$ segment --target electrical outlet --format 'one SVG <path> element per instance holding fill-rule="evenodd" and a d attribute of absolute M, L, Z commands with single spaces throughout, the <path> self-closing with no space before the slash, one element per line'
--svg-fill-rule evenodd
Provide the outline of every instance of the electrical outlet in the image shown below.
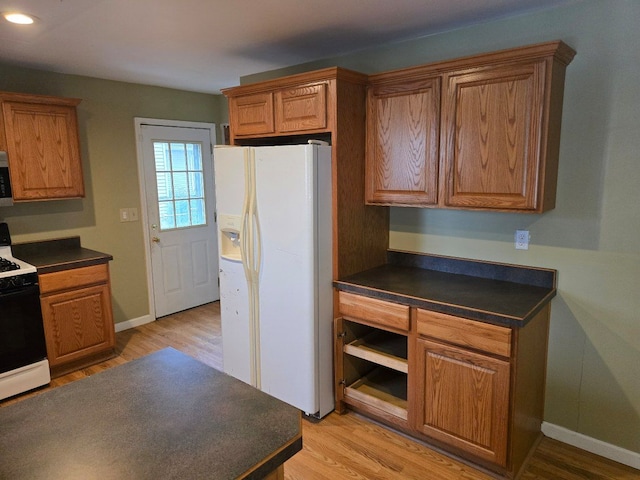
<path fill-rule="evenodd" d="M 516 230 L 515 237 L 515 249 L 527 250 L 529 245 L 530 236 L 528 230 Z"/>
<path fill-rule="evenodd" d="M 119 211 L 119 214 L 120 222 L 126 222 L 130 221 L 129 218 L 129 209 L 125 208 L 121 208 Z"/>

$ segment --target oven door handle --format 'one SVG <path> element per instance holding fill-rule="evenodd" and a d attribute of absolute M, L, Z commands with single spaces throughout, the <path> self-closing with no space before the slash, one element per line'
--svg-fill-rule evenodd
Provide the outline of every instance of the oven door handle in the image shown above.
<path fill-rule="evenodd" d="M 12 287 L 4 290 L 0 290 L 0 299 L 13 297 L 25 295 L 31 295 L 35 294 L 39 295 L 39 287 L 36 283 L 36 285 L 20 286 Z"/>

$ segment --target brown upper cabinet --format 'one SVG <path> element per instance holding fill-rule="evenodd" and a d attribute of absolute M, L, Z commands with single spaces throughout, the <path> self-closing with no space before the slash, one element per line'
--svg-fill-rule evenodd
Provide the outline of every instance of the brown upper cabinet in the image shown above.
<path fill-rule="evenodd" d="M 0 149 L 7 152 L 14 201 L 24 201 L 45 200 L 84 197 L 84 189 L 78 131 L 76 107 L 81 101 L 76 99 L 37 95 L 0 92 L 0 100 L 2 107 L 0 118 Z"/>
<path fill-rule="evenodd" d="M 230 96 L 230 117 L 233 134 L 238 137 L 254 137 L 258 135 L 286 135 L 297 134 L 302 132 L 321 131 L 327 129 L 327 91 L 329 84 L 329 80 L 306 83 L 271 89 L 271 91 Z"/>
<path fill-rule="evenodd" d="M 438 198 L 437 190 L 438 182 L 438 162 L 440 123 L 441 78 L 437 76 L 426 76 L 422 78 L 400 78 L 371 85 L 368 90 L 367 107 L 367 133 L 368 137 L 366 163 L 366 196 L 369 203 L 420 205 L 436 205 Z"/>
<path fill-rule="evenodd" d="M 377 74 L 369 77 L 367 108 L 366 202 L 370 204 L 509 211 L 540 213 L 555 207 L 559 144 L 565 69 L 576 52 L 560 41 L 552 42 Z"/>

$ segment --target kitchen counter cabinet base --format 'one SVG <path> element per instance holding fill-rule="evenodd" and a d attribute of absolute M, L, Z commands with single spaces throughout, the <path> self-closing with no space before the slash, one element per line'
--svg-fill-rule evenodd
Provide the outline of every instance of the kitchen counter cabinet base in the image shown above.
<path fill-rule="evenodd" d="M 108 265 L 108 264 L 95 265 L 43 274 L 39 274 L 41 301 L 47 351 L 52 377 L 56 377 L 85 366 L 101 361 L 114 355 L 115 339 Z"/>
<path fill-rule="evenodd" d="M 282 479 L 280 466 L 302 449 L 302 428 L 299 410 L 171 348 L 166 348 L 83 379 L 55 388 L 0 409 L 0 452 L 0 478 L 16 480 L 46 479 L 50 480 L 85 479 L 268 479 Z"/>
<path fill-rule="evenodd" d="M 493 324 L 407 305 L 407 330 L 404 334 L 397 332 L 397 312 L 402 312 L 403 305 L 351 292 L 339 291 L 343 316 L 336 319 L 336 410 L 341 413 L 351 409 L 434 446 L 453 456 L 502 478 L 517 478 L 540 438 L 544 406 L 544 392 L 550 308 L 546 292 L 541 292 L 542 306 L 532 303 L 535 312 L 528 321 L 509 326 Z M 384 309 L 388 304 L 391 315 Z"/>

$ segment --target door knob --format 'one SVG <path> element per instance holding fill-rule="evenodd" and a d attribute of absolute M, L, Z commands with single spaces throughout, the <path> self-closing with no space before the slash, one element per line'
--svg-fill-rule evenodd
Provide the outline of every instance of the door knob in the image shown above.
<path fill-rule="evenodd" d="M 158 243 L 160 242 L 160 239 L 159 238 L 154 236 L 151 240 L 153 241 L 151 242 Z"/>

